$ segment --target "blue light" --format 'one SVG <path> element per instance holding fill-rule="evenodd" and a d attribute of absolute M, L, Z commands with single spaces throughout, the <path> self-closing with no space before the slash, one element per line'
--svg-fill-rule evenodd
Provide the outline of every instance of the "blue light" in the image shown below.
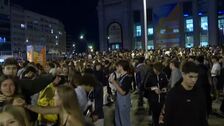
<path fill-rule="evenodd" d="M 199 15 L 201 15 L 199 16 L 203 15 L 200 11 L 198 14 Z"/>
<path fill-rule="evenodd" d="M 218 14 L 224 14 L 224 10 L 220 10 L 219 12 L 218 10 Z"/>
<path fill-rule="evenodd" d="M 190 15 L 188 14 L 184 14 L 184 17 L 188 17 Z"/>
<path fill-rule="evenodd" d="M 4 37 L 0 37 L 0 43 L 5 43 L 6 42 L 6 38 Z"/>

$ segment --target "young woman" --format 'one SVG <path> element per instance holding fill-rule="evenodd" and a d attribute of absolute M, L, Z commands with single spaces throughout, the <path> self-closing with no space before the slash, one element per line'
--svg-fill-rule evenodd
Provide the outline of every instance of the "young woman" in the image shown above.
<path fill-rule="evenodd" d="M 18 92 L 19 92 L 19 90 L 15 84 L 12 78 L 3 75 L 3 76 L 0 77 L 0 109 L 2 109 L 5 105 L 10 104 L 17 105 L 21 105 L 25 104 L 25 100 L 23 100 L 21 96 L 20 96 Z"/>
<path fill-rule="evenodd" d="M 130 114 L 131 102 L 130 90 L 131 88 L 132 78 L 129 74 L 130 67 L 129 66 L 129 62 L 125 60 L 120 60 L 116 65 L 116 73 L 117 71 L 120 75 L 120 78 L 117 80 L 115 80 L 115 76 L 112 74 L 109 78 L 109 82 L 113 84 L 117 91 L 116 95 L 115 110 L 115 125 L 118 126 L 131 126 Z"/>
<path fill-rule="evenodd" d="M 0 111 L 0 126 L 30 126 L 30 122 L 28 122 L 28 118 L 23 108 L 20 107 L 16 107 L 11 105 L 7 105 L 7 107 L 6 105 L 1 113 Z"/>
<path fill-rule="evenodd" d="M 60 86 L 56 88 L 55 95 L 54 100 L 55 98 L 56 107 L 45 107 L 31 106 L 29 105 L 25 107 L 28 108 L 28 109 L 37 113 L 44 114 L 58 114 L 59 116 L 59 118 L 60 126 L 85 126 L 85 124 L 84 119 L 79 106 L 76 94 L 74 92 L 73 88 L 72 88 L 68 86 Z"/>

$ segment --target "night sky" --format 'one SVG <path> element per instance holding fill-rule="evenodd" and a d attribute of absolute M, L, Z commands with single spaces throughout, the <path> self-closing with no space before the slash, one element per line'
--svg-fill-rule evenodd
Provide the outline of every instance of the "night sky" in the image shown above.
<path fill-rule="evenodd" d="M 80 33 L 85 33 L 85 34 L 87 41 L 92 41 L 96 43 L 98 46 L 98 20 L 96 7 L 97 7 L 98 0 L 11 0 L 12 2 L 22 6 L 23 7 L 28 10 L 29 10 L 48 16 L 58 19 L 64 24 L 66 32 L 69 34 L 73 35 L 78 40 Z"/>

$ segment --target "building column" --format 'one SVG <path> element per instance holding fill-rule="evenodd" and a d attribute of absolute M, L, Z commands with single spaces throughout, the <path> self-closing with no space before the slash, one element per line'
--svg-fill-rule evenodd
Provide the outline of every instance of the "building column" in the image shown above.
<path fill-rule="evenodd" d="M 179 18 L 179 27 L 180 41 L 179 46 L 181 47 L 185 47 L 185 32 L 184 23 L 183 8 L 183 4 L 181 1 L 179 4 L 180 8 L 180 12 L 179 15 L 180 13 Z"/>
<path fill-rule="evenodd" d="M 124 11 L 122 27 L 123 37 L 122 35 L 123 39 L 122 37 L 123 43 L 123 49 L 132 49 L 132 45 L 131 41 L 132 43 L 131 39 L 132 41 L 131 34 L 132 29 L 131 24 L 131 18 L 132 20 L 131 15 L 132 14 L 131 9 L 130 0 L 126 0 L 128 1 L 125 1 L 122 5 L 124 9 L 123 11 Z"/>
<path fill-rule="evenodd" d="M 200 44 L 200 18 L 198 14 L 198 12 L 197 1 L 192 1 L 193 7 L 192 5 L 193 15 L 193 24 L 194 30 L 193 35 L 194 33 L 193 37 L 194 35 L 194 46 L 199 46 Z"/>
<path fill-rule="evenodd" d="M 218 43 L 218 29 L 217 31 L 218 27 L 217 14 L 217 9 L 216 0 L 209 0 L 208 3 L 209 1 L 208 5 L 209 3 L 208 15 L 208 19 L 209 35 L 209 45 L 217 45 Z"/>
<path fill-rule="evenodd" d="M 106 32 L 104 31 L 106 31 L 104 19 L 104 12 L 103 3 L 100 1 L 97 8 L 98 10 L 98 15 L 99 27 L 98 25 L 99 29 L 99 42 L 100 46 L 99 44 L 100 51 L 104 51 L 107 50 L 107 40 L 105 39 L 106 35 L 105 36 Z"/>

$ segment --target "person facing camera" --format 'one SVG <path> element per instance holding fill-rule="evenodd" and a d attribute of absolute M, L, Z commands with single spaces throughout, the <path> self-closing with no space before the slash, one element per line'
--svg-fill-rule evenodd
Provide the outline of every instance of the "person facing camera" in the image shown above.
<path fill-rule="evenodd" d="M 167 96 L 167 98 L 165 104 L 165 111 L 164 120 L 165 126 L 208 126 L 207 114 L 206 109 L 206 100 L 205 95 L 201 89 L 196 86 L 196 83 L 198 79 L 198 73 L 199 67 L 195 63 L 191 61 L 186 61 L 188 62 L 184 62 L 181 69 L 183 80 L 177 83 L 175 87 L 171 89 Z"/>
<path fill-rule="evenodd" d="M 0 79 L 0 109 L 2 109 L 5 105 L 9 104 L 16 105 L 21 105 L 25 104 L 25 100 L 23 98 L 21 94 L 19 94 L 19 90 L 16 85 L 14 81 L 11 77 L 5 76 L 1 76 Z"/>

